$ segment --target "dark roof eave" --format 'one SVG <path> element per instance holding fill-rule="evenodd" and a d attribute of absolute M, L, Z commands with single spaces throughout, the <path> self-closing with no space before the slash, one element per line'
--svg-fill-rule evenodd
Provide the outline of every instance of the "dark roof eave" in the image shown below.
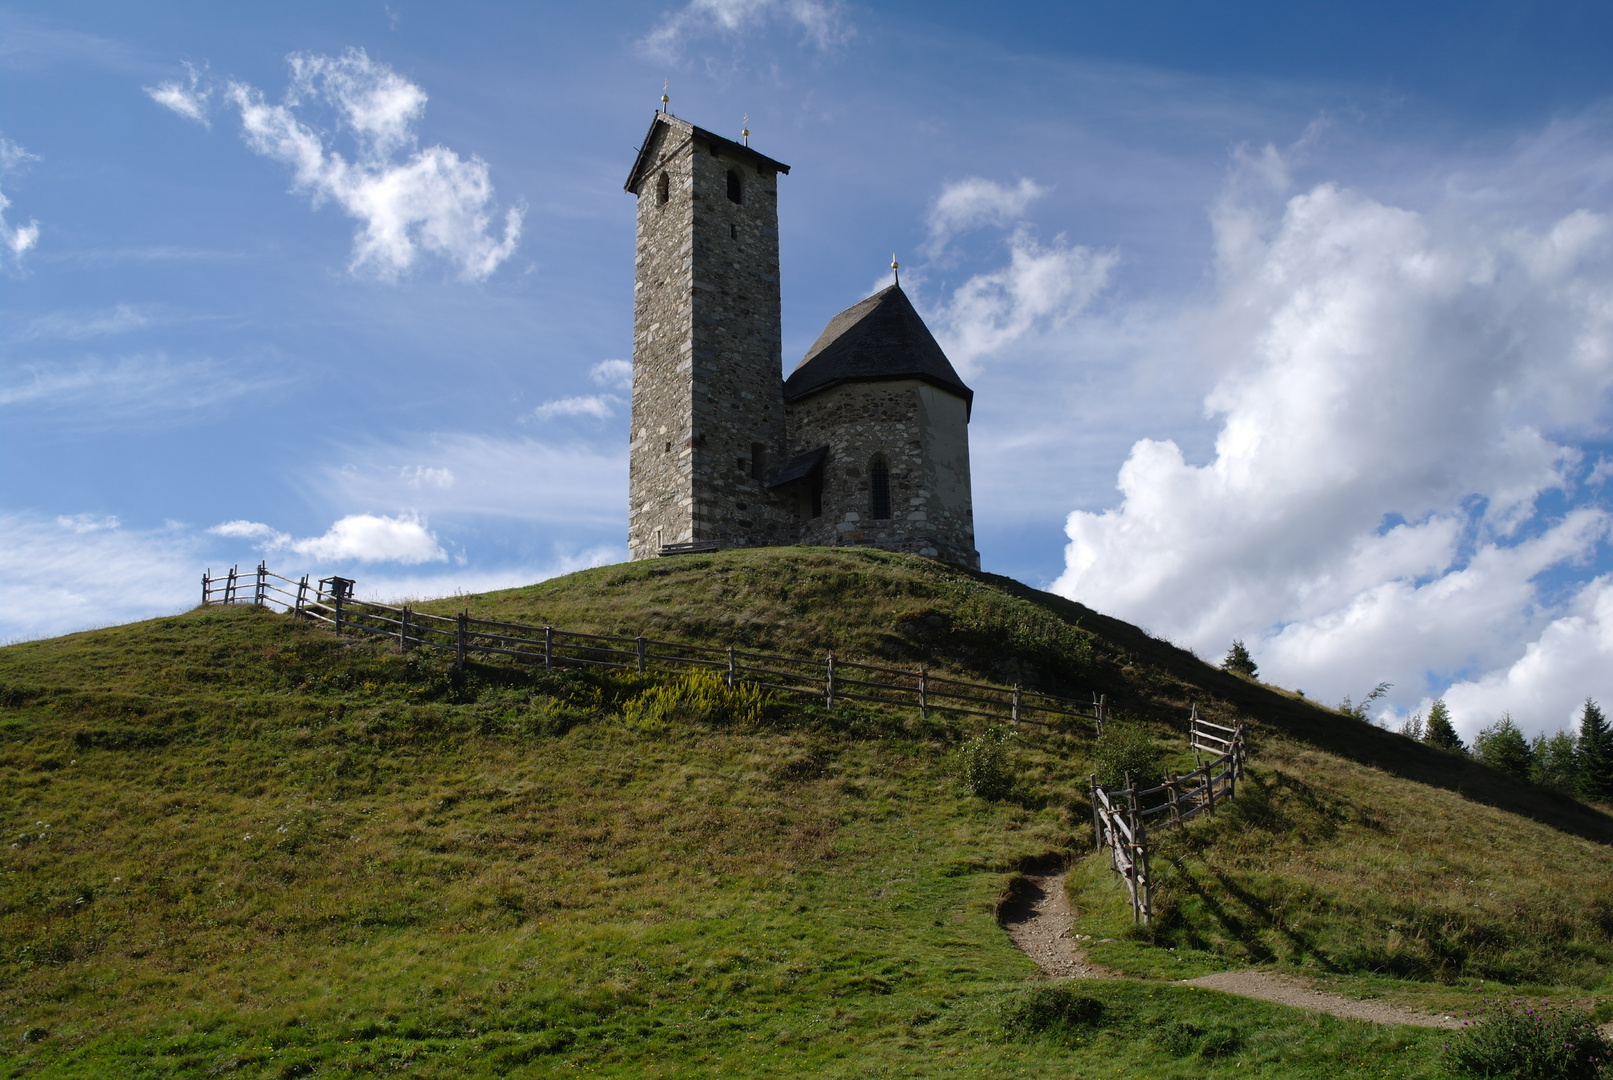
<path fill-rule="evenodd" d="M 936 387 L 964 401 L 966 405 L 966 418 L 972 414 L 973 390 L 947 381 L 926 373 L 915 372 L 902 374 L 876 374 L 857 376 L 841 376 L 822 383 L 818 383 L 798 392 L 792 393 L 786 380 L 784 396 L 787 402 L 798 401 L 844 384 L 866 382 L 920 381 Z"/>
<path fill-rule="evenodd" d="M 656 123 L 663 123 L 707 140 L 717 146 L 720 151 L 757 165 L 765 166 L 786 175 L 791 171 L 789 166 L 768 157 L 740 143 L 729 140 L 669 114 L 658 111 L 637 154 L 628 178 L 624 185 L 624 190 L 634 194 L 648 167 L 648 154 L 654 138 Z"/>

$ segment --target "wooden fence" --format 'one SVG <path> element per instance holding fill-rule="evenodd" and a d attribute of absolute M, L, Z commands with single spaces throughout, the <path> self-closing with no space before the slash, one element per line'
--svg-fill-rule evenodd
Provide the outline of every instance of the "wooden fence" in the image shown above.
<path fill-rule="evenodd" d="M 1217 803 L 1234 797 L 1247 754 L 1243 727 L 1213 724 L 1199 717 L 1195 705 L 1190 718 L 1189 742 L 1199 766 L 1186 775 L 1171 774 L 1158 786 L 1138 790 L 1126 776 L 1123 788 L 1110 790 L 1099 786 L 1095 775 L 1090 779 L 1095 851 L 1109 847 L 1113 868 L 1125 882 L 1136 922 L 1147 924 L 1152 918 L 1152 887 L 1148 841 L 1150 830 L 1179 826 L 1200 815 L 1213 813 Z M 1215 755 L 1206 761 L 1204 754 Z"/>
<path fill-rule="evenodd" d="M 926 718 L 933 712 L 986 717 L 1067 730 L 1090 721 L 1100 733 L 1107 715 L 1106 697 L 1095 693 L 1090 703 L 1024 688 L 966 681 L 933 675 L 926 667 L 904 668 L 847 660 L 832 653 L 818 659 L 622 636 L 593 634 L 478 618 L 467 614 L 443 616 L 353 598 L 353 580 L 334 576 L 311 582 L 309 574 L 293 580 L 260 566 L 244 575 L 235 567 L 223 576 L 202 575 L 203 605 L 240 603 L 279 607 L 294 614 L 330 624 L 338 633 L 350 630 L 397 640 L 400 651 L 422 647 L 453 654 L 460 668 L 469 654 L 501 656 L 550 669 L 591 666 L 646 672 L 711 671 L 731 687 L 742 682 L 762 689 L 817 699 L 830 707 L 842 699 L 916 708 Z"/>

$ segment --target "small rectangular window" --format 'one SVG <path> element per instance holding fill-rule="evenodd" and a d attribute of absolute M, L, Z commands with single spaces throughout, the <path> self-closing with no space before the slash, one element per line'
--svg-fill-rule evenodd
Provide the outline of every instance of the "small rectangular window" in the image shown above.
<path fill-rule="evenodd" d="M 765 467 L 765 445 L 760 443 L 753 443 L 751 447 L 750 470 L 751 478 L 759 482 L 764 481 Z"/>

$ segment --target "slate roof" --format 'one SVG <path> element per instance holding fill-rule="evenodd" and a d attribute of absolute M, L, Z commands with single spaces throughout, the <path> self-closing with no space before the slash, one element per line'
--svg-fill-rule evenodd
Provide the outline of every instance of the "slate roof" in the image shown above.
<path fill-rule="evenodd" d="M 849 382 L 918 379 L 958 396 L 972 407 L 973 391 L 964 384 L 900 286 L 893 285 L 836 315 L 785 382 L 785 399 L 791 401 Z"/>
<path fill-rule="evenodd" d="M 629 193 L 635 193 L 644 176 L 655 164 L 649 157 L 657 130 L 657 125 L 664 125 L 678 133 L 693 135 L 716 147 L 725 156 L 747 162 L 754 166 L 785 174 L 790 172 L 789 166 L 763 155 L 743 144 L 721 137 L 665 112 L 657 111 L 639 150 L 624 187 Z"/>
<path fill-rule="evenodd" d="M 821 466 L 829 451 L 829 446 L 825 445 L 797 455 L 784 464 L 766 485 L 770 490 L 808 477 Z"/>

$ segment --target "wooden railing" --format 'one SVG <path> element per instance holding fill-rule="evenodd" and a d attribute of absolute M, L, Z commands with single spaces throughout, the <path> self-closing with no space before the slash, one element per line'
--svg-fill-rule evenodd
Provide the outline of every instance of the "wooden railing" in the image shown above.
<path fill-rule="evenodd" d="M 923 718 L 935 713 L 979 716 L 1066 730 L 1091 722 L 1100 733 L 1107 715 L 1106 696 L 1094 694 L 1090 703 L 1025 688 L 967 681 L 932 674 L 927 667 L 905 668 L 848 660 L 831 653 L 820 659 L 622 636 L 594 634 L 472 617 L 467 613 L 447 617 L 353 598 L 353 580 L 332 576 L 311 584 L 309 574 L 292 580 L 260 566 L 244 575 L 234 568 L 221 577 L 203 576 L 203 605 L 239 603 L 273 606 L 331 625 L 338 633 L 349 630 L 395 639 L 401 652 L 420 647 L 453 654 L 458 667 L 472 654 L 507 657 L 546 668 L 592 666 L 631 670 L 637 673 L 707 671 L 718 675 L 730 687 L 742 682 L 762 689 L 817 699 L 830 707 L 842 699 L 916 708 Z"/>
<path fill-rule="evenodd" d="M 1148 844 L 1150 830 L 1182 825 L 1200 815 L 1213 813 L 1217 803 L 1234 797 L 1247 754 L 1243 726 L 1227 727 L 1200 718 L 1194 705 L 1190 719 L 1189 743 L 1200 765 L 1189 774 L 1171 774 L 1158 786 L 1138 790 L 1126 776 L 1122 788 L 1107 789 L 1098 785 L 1095 774 L 1090 780 L 1095 852 L 1109 847 L 1113 867 L 1126 884 L 1135 921 L 1146 924 L 1151 920 L 1153 896 Z M 1214 759 L 1204 760 L 1204 753 L 1215 754 Z"/>

